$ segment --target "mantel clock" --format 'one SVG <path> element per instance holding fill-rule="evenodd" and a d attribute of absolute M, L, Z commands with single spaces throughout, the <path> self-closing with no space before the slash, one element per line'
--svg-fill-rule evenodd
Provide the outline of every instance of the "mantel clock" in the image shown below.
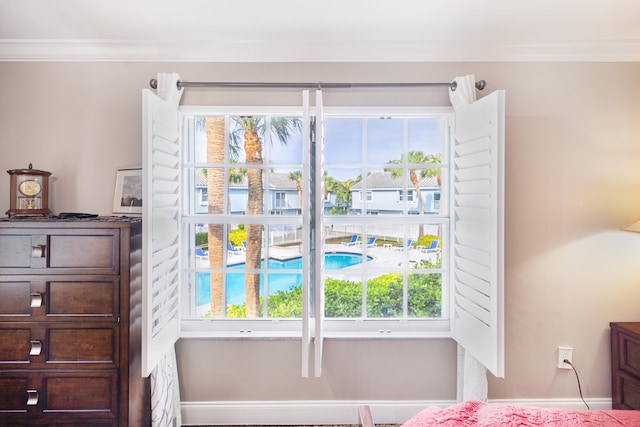
<path fill-rule="evenodd" d="M 28 169 L 16 169 L 6 171 L 10 176 L 10 208 L 6 213 L 9 217 L 24 216 L 48 216 L 51 212 L 48 207 L 48 183 L 51 172 L 33 169 L 32 164 L 29 164 Z"/>

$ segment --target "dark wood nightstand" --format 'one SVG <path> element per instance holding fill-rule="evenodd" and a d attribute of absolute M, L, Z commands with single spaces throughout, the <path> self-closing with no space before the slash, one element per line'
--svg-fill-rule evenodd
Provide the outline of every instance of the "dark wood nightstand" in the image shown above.
<path fill-rule="evenodd" d="M 612 407 L 615 409 L 627 409 L 640 410 L 640 322 L 610 322 L 611 332 L 611 355 L 612 377 Z"/>

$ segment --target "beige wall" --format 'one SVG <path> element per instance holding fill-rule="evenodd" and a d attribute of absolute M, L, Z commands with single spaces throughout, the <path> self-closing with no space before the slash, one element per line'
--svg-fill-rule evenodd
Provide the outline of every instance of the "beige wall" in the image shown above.
<path fill-rule="evenodd" d="M 490 378 L 489 397 L 513 399 L 578 398 L 574 374 L 555 369 L 556 346 L 572 345 L 586 398 L 610 398 L 608 321 L 640 321 L 640 235 L 618 231 L 640 216 L 640 64 L 483 63 L 365 64 L 330 63 L 306 64 L 0 63 L 0 171 L 28 166 L 53 171 L 51 198 L 54 212 L 79 211 L 110 214 L 116 168 L 141 164 L 141 91 L 158 71 L 178 71 L 186 81 L 449 81 L 453 76 L 472 73 L 488 82 L 486 92 L 506 88 L 507 102 L 505 303 L 506 307 L 506 379 Z M 323 379 L 300 379 L 300 343 L 293 341 L 219 341 L 192 339 L 179 342 L 178 353 L 183 400 L 411 400 L 455 398 L 455 346 L 450 340 L 350 341 L 327 341 Z M 215 103 L 244 104 L 273 94 L 189 89 L 183 98 L 183 105 Z M 446 92 L 441 89 L 428 89 L 419 93 L 408 91 L 393 98 L 391 102 L 447 104 Z M 385 93 L 339 92 L 327 93 L 327 103 L 379 102 Z M 8 174 L 0 182 L 0 211 L 8 210 Z M 297 102 L 297 95 L 292 94 L 277 102 Z"/>

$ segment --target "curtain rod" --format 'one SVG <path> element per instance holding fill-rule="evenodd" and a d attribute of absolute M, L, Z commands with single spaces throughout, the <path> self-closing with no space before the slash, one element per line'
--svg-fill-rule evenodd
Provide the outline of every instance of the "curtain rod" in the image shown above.
<path fill-rule="evenodd" d="M 340 88 L 344 89 L 353 88 L 384 88 L 389 87 L 393 88 L 418 87 L 448 87 L 454 92 L 457 88 L 457 82 L 445 83 L 320 83 L 280 83 L 258 82 L 188 82 L 178 81 L 176 84 L 178 90 L 187 87 L 247 88 L 295 88 L 302 89 L 306 88 L 311 89 L 315 88 L 319 89 L 326 88 Z M 480 80 L 475 83 L 477 90 L 483 90 L 487 84 L 484 80 Z M 157 89 L 157 79 L 150 79 L 150 88 Z"/>

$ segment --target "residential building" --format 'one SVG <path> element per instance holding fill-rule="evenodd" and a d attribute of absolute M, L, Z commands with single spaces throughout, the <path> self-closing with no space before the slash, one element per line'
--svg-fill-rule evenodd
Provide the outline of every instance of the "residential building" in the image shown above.
<path fill-rule="evenodd" d="M 369 175 L 362 181 L 351 187 L 351 206 L 348 213 L 355 214 L 361 214 L 365 211 L 367 215 L 374 215 L 395 214 L 401 212 L 405 207 L 404 200 L 406 196 L 407 213 L 412 214 L 420 214 L 418 193 L 412 185 L 403 183 L 401 178 L 394 178 L 390 172 L 383 172 Z M 440 194 L 436 176 L 420 178 L 418 185 L 423 198 L 424 207 L 423 214 L 437 213 L 439 208 Z"/>

